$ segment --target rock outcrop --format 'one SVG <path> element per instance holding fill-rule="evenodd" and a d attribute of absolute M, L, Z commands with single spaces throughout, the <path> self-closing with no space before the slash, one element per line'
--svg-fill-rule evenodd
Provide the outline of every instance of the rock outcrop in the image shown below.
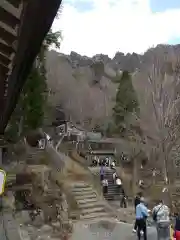
<path fill-rule="evenodd" d="M 47 54 L 47 77 L 49 89 L 49 100 L 53 107 L 61 104 L 61 105 L 65 112 L 66 116 L 74 121 L 78 121 L 83 124 L 87 123 L 88 126 L 93 127 L 96 125 L 107 125 L 112 115 L 112 108 L 114 107 L 115 103 L 116 90 L 118 85 L 117 81 L 120 77 L 120 73 L 125 70 L 126 70 L 132 73 L 142 66 L 147 66 L 158 58 L 163 60 L 166 59 L 172 59 L 174 54 L 179 54 L 180 50 L 180 45 L 173 46 L 169 45 L 159 45 L 155 48 L 151 48 L 142 55 L 134 53 L 125 54 L 118 51 L 112 59 L 106 55 L 98 54 L 92 57 L 82 56 L 74 51 L 69 55 L 58 53 L 54 51 L 49 51 Z"/>

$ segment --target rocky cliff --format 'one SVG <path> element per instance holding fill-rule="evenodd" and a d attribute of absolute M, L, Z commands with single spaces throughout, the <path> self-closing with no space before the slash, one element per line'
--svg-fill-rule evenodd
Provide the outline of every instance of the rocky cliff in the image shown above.
<path fill-rule="evenodd" d="M 172 45 L 159 45 L 155 48 L 150 49 L 142 55 L 134 53 L 126 55 L 120 52 L 116 53 L 113 59 L 111 59 L 106 55 L 100 54 L 96 55 L 91 58 L 79 55 L 79 54 L 72 51 L 70 55 L 66 55 L 52 51 L 47 52 L 47 75 L 50 97 L 49 96 L 50 103 L 54 106 L 61 105 L 68 117 L 74 120 L 92 127 L 97 124 L 101 125 L 105 125 L 110 121 L 112 113 L 112 107 L 114 106 L 117 86 L 117 79 L 121 71 L 126 70 L 133 73 L 137 69 L 144 64 L 147 65 L 153 62 L 158 58 L 163 60 L 165 58 L 167 59 L 173 57 L 171 56 L 175 51 L 179 56 L 180 50 L 180 45 L 170 46 Z"/>

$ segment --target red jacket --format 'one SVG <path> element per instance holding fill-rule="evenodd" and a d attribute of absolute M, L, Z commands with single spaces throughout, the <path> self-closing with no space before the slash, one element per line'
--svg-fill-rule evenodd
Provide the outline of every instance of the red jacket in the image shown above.
<path fill-rule="evenodd" d="M 180 240 L 180 231 L 175 230 L 174 233 L 174 237 L 176 240 Z"/>

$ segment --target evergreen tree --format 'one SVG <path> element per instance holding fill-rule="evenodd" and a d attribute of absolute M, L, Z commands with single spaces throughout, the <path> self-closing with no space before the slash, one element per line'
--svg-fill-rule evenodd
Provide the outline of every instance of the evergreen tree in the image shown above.
<path fill-rule="evenodd" d="M 126 71 L 124 71 L 119 79 L 119 85 L 117 91 L 116 97 L 116 101 L 115 105 L 113 109 L 113 115 L 115 122 L 117 130 L 120 133 L 124 133 L 124 132 L 126 129 L 126 118 L 128 115 L 130 113 L 136 110 L 137 110 L 138 104 L 138 102 L 136 96 L 135 91 L 132 84 L 131 75 Z"/>
<path fill-rule="evenodd" d="M 61 32 L 53 32 L 50 30 L 46 37 L 44 42 L 38 55 L 34 63 L 30 73 L 20 96 L 18 103 L 16 107 L 6 130 L 5 136 L 10 140 L 15 141 L 24 133 L 29 130 L 35 130 L 43 125 L 44 115 L 46 107 L 47 97 L 46 71 L 45 66 L 45 55 L 50 46 L 54 44 L 56 48 L 59 48 L 60 46 Z"/>

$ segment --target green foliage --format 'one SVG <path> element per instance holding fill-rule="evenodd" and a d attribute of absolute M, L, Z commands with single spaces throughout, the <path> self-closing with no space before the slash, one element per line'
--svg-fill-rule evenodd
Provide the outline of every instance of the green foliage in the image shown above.
<path fill-rule="evenodd" d="M 132 83 L 131 77 L 129 73 L 126 71 L 125 70 L 122 74 L 122 75 L 119 80 L 119 85 L 117 90 L 116 99 L 116 103 L 113 109 L 113 114 L 116 126 L 118 130 L 118 132 L 122 133 L 126 128 L 126 118 L 130 112 L 132 112 L 136 110 L 138 106 L 138 102 L 136 96 Z"/>
<path fill-rule="evenodd" d="M 62 33 L 60 31 L 54 32 L 51 31 L 53 30 L 50 30 L 46 37 L 46 40 L 45 38 L 47 48 L 50 48 L 48 47 L 54 44 L 56 48 L 60 48 L 60 46 L 62 38 Z"/>
<path fill-rule="evenodd" d="M 56 48 L 60 47 L 59 37 L 62 39 L 60 32 L 55 32 L 53 33 L 51 29 L 46 37 L 44 42 L 29 75 L 21 94 L 18 103 L 9 123 L 8 127 L 7 127 L 5 135 L 9 140 L 16 141 L 19 137 L 25 133 L 30 130 L 35 130 L 43 125 L 45 109 L 46 109 L 47 95 L 46 73 L 45 64 L 45 54 L 49 47 L 53 44 L 55 44 Z"/>
<path fill-rule="evenodd" d="M 29 76 L 22 94 L 23 100 L 22 104 L 24 105 L 24 125 L 28 127 L 26 128 L 32 129 L 36 129 L 43 125 L 43 121 L 44 115 L 44 110 L 46 102 L 46 87 L 47 89 L 45 76 L 40 74 L 38 69 L 34 67 L 33 68 Z"/>

